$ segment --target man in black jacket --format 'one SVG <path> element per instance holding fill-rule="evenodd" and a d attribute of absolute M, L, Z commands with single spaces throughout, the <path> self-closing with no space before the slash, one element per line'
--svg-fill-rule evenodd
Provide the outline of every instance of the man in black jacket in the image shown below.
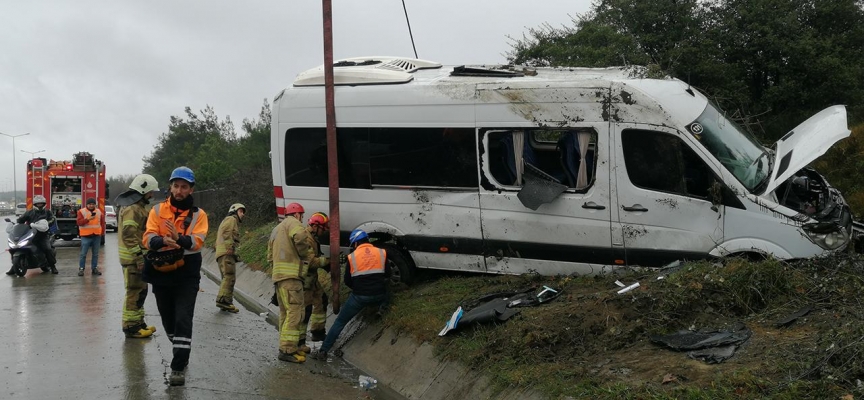
<path fill-rule="evenodd" d="M 47 221 L 49 226 L 54 224 L 55 218 L 52 212 L 46 208 L 46 200 L 44 196 L 40 195 L 33 196 L 33 207 L 17 219 L 17 223 L 32 223 L 43 219 Z M 47 232 L 37 232 L 34 240 L 34 244 L 45 256 L 50 270 L 52 274 L 58 274 L 56 267 L 56 260 L 52 246 L 50 241 L 51 233 Z M 11 269 L 5 273 L 10 276 L 16 273 Z"/>

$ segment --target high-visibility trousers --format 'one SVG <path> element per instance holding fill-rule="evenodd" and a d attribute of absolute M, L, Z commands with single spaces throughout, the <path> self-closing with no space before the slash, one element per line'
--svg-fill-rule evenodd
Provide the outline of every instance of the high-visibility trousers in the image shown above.
<path fill-rule="evenodd" d="M 233 304 L 233 295 L 236 278 L 236 257 L 233 255 L 223 255 L 217 258 L 217 262 L 219 267 L 222 280 L 219 291 L 215 302 L 225 304 Z"/>
<path fill-rule="evenodd" d="M 141 279 L 141 272 L 134 263 L 130 265 L 122 265 L 126 295 L 123 305 L 122 316 L 122 327 L 124 330 L 145 325 L 144 319 L 145 315 L 144 305 L 148 292 L 148 284 Z"/>
<path fill-rule="evenodd" d="M 279 351 L 290 354 L 298 351 L 298 344 L 301 339 L 305 340 L 306 333 L 303 325 L 304 313 L 304 297 L 303 281 L 299 279 L 286 279 L 276 283 L 277 297 L 280 309 L 279 326 L 280 337 L 279 340 Z"/>

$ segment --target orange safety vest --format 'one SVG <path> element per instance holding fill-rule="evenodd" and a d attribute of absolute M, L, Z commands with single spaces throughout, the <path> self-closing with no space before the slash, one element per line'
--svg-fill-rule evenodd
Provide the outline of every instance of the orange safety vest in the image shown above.
<path fill-rule="evenodd" d="M 162 224 L 168 220 L 175 228 L 176 232 L 182 235 L 189 235 L 192 240 L 192 248 L 183 250 L 184 255 L 200 253 L 208 230 L 208 221 L 206 213 L 201 209 L 195 207 L 189 210 L 181 211 L 170 205 L 170 200 L 166 200 L 156 204 L 150 211 L 146 224 L 146 230 L 142 240 L 144 247 L 152 251 L 167 250 L 167 248 L 159 249 L 150 249 L 149 244 L 151 238 L 155 236 L 165 236 L 168 232 Z M 162 272 L 169 272 L 185 264 L 182 259 L 174 263 L 157 268 L 153 267 Z"/>
<path fill-rule="evenodd" d="M 364 275 L 375 274 L 379 273 L 381 274 L 385 273 L 386 251 L 378 248 L 369 243 L 363 243 L 356 248 L 355 251 L 348 255 L 351 276 L 356 277 Z"/>
<path fill-rule="evenodd" d="M 85 208 L 82 208 L 78 211 L 81 212 L 86 222 L 86 224 L 82 226 L 79 226 L 79 236 L 83 237 L 96 235 L 97 236 L 102 235 L 101 214 L 100 210 L 97 208 L 92 211 Z M 95 215 L 95 218 L 90 219 L 91 215 Z"/>

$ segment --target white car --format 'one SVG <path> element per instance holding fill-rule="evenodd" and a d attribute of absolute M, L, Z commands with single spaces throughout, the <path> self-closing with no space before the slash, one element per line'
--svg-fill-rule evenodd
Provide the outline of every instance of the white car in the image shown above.
<path fill-rule="evenodd" d="M 27 211 L 27 207 L 26 203 L 19 203 L 16 205 L 15 212 L 15 216 L 17 217 L 22 215 Z"/>
<path fill-rule="evenodd" d="M 115 210 L 112 205 L 105 205 L 105 213 L 106 231 L 109 229 L 116 233 L 118 230 L 117 218 Z"/>

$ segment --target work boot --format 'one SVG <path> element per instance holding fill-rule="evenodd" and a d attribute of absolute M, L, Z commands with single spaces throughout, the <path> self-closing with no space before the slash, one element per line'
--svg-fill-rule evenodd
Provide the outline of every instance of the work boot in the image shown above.
<path fill-rule="evenodd" d="M 304 363 L 306 360 L 306 356 L 301 354 L 297 352 L 291 353 L 286 353 L 279 350 L 278 360 L 294 363 Z"/>
<path fill-rule="evenodd" d="M 97 268 L 92 268 L 92 275 L 102 276 L 102 272 Z"/>
<path fill-rule="evenodd" d="M 125 329 L 124 331 L 126 338 L 149 338 L 154 332 L 140 325 L 133 328 Z"/>
<path fill-rule="evenodd" d="M 326 337 L 326 333 L 325 329 L 322 329 L 318 330 L 314 330 L 310 331 L 311 337 L 311 341 L 316 342 L 323 341 Z"/>
<path fill-rule="evenodd" d="M 86 271 L 82 268 L 78 270 L 78 274 L 76 275 L 80 276 L 84 276 L 84 271 Z"/>
<path fill-rule="evenodd" d="M 171 386 L 181 386 L 185 385 L 185 371 L 180 371 L 172 370 L 168 380 Z"/>
<path fill-rule="evenodd" d="M 57 274 L 59 273 L 57 269 L 56 270 L 56 266 L 52 265 L 49 267 L 52 274 Z"/>
<path fill-rule="evenodd" d="M 148 326 L 142 322 L 142 325 L 147 326 L 143 329 L 146 329 L 152 332 L 153 333 L 155 333 L 157 329 L 155 326 Z"/>
<path fill-rule="evenodd" d="M 10 269 L 10 270 L 6 272 L 6 275 L 15 275 L 16 273 L 15 268 L 13 267 L 11 268 Z"/>
<path fill-rule="evenodd" d="M 234 305 L 229 303 L 225 303 L 217 302 L 216 304 L 219 309 L 233 313 L 238 313 L 239 309 Z"/>
<path fill-rule="evenodd" d="M 297 353 L 302 355 L 305 356 L 311 353 L 311 348 L 308 346 L 304 344 L 300 345 L 298 347 Z"/>
<path fill-rule="evenodd" d="M 319 351 L 312 355 L 310 356 L 313 358 L 317 360 L 323 361 L 327 361 L 328 357 L 328 351 L 320 351 L 319 349 Z"/>

